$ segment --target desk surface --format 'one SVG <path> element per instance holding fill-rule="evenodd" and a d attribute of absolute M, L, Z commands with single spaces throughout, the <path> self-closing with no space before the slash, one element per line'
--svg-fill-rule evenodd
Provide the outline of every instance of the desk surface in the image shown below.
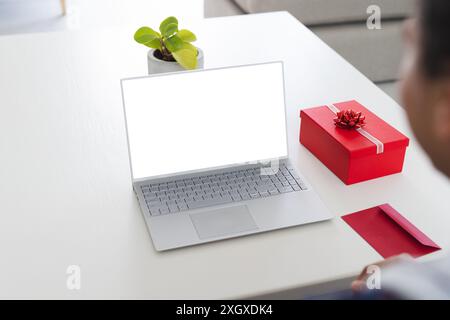
<path fill-rule="evenodd" d="M 99 30 L 0 37 L 0 180 L 0 298 L 234 298 L 267 293 L 349 276 L 358 272 L 363 265 L 379 260 L 380 256 L 340 219 L 341 215 L 386 202 L 391 204 L 445 249 L 450 243 L 450 206 L 448 181 L 434 170 L 408 128 L 403 110 L 392 100 L 287 12 L 210 19 L 189 23 L 200 39 L 197 44 L 205 51 L 205 68 L 279 60 L 285 61 L 289 149 L 294 164 L 309 180 L 336 218 L 330 221 L 161 253 L 154 250 L 137 202 L 132 192 L 122 109 L 119 78 L 144 75 L 146 71 L 146 49 L 134 43 L 132 36 L 136 26 Z M 347 187 L 298 142 L 299 108 L 340 101 L 356 98 L 411 138 L 403 173 Z M 78 264 L 81 268 L 81 290 L 68 290 L 66 268 Z"/>

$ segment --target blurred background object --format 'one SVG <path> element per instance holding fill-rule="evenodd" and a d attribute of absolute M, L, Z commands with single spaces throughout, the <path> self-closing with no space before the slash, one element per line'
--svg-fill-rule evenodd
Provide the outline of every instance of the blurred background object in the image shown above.
<path fill-rule="evenodd" d="M 0 0 L 0 35 L 44 31 L 52 31 L 65 27 L 63 17 L 67 12 L 67 0 Z"/>
<path fill-rule="evenodd" d="M 397 90 L 398 70 L 402 54 L 402 44 L 401 33 L 403 21 L 414 12 L 415 0 L 273 0 L 205 0 L 205 17 L 212 17 L 285 10 L 289 12 L 309 28 L 325 42 L 381 88 L 398 101 Z M 379 6 L 381 15 L 381 29 L 368 29 L 367 20 L 370 15 L 367 11 L 371 5 Z"/>
<path fill-rule="evenodd" d="M 60 0 L 61 10 L 62 8 L 62 14 L 65 15 L 67 13 L 67 9 L 66 0 Z"/>
<path fill-rule="evenodd" d="M 0 35 L 71 30 L 81 29 L 105 28 L 123 25 L 145 25 L 161 21 L 168 16 L 175 15 L 185 20 L 194 19 L 203 19 L 204 0 L 120 0 L 0 0 Z"/>

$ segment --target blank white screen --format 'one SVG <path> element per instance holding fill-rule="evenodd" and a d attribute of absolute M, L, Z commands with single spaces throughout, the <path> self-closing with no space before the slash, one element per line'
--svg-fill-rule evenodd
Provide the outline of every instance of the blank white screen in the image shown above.
<path fill-rule="evenodd" d="M 127 125 L 132 171 L 135 179 L 230 165 L 287 156 L 287 148 L 282 63 L 271 63 L 258 65 L 183 73 L 123 80 L 122 85 Z"/>

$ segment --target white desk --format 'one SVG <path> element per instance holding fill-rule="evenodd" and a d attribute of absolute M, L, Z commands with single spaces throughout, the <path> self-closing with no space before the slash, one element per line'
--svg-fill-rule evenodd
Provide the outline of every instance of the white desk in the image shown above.
<path fill-rule="evenodd" d="M 143 75 L 146 71 L 146 49 L 133 42 L 133 33 L 137 26 L 89 32 L 72 32 L 0 37 L 0 298 L 230 298 L 257 295 L 331 280 L 357 273 L 363 265 L 380 260 L 380 256 L 338 217 L 343 214 L 387 202 L 391 204 L 445 249 L 450 243 L 450 188 L 447 180 L 434 170 L 413 138 L 402 109 L 398 105 L 291 16 L 279 13 L 211 19 L 186 23 L 199 37 L 198 45 L 205 51 L 205 68 L 277 60 L 284 60 L 288 111 L 289 149 L 294 163 L 308 178 L 336 218 L 328 222 L 298 227 L 162 253 L 154 250 L 131 186 L 119 81 L 123 77 Z M 354 98 L 359 100 L 411 138 L 403 173 L 347 187 L 298 142 L 299 123 L 298 108 Z M 66 289 L 67 265 L 79 265 L 81 269 L 81 291 Z"/>

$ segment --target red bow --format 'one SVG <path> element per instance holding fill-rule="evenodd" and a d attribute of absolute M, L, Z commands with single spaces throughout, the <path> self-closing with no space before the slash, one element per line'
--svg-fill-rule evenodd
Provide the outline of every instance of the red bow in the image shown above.
<path fill-rule="evenodd" d="M 334 124 L 339 127 L 341 128 L 350 129 L 355 129 L 363 127 L 365 124 L 365 116 L 362 116 L 361 112 L 356 112 L 350 109 L 349 110 L 343 111 L 339 111 L 337 114 L 337 118 L 334 119 Z"/>

